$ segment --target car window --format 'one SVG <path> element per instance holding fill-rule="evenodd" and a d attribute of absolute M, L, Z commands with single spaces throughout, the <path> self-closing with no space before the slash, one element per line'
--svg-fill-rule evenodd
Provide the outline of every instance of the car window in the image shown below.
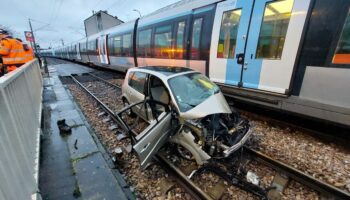
<path fill-rule="evenodd" d="M 163 82 L 158 78 L 154 76 L 151 76 L 149 80 L 150 82 L 150 92 L 152 96 L 153 99 L 157 101 L 161 102 L 165 104 L 169 104 L 169 95 L 165 86 Z"/>
<path fill-rule="evenodd" d="M 132 77 L 134 74 L 134 72 L 129 72 L 128 77 L 128 82 L 129 86 L 131 83 Z"/>
<path fill-rule="evenodd" d="M 202 74 L 198 73 L 191 73 L 188 74 L 177 76 L 173 78 L 169 79 L 168 83 L 178 105 L 181 112 L 186 112 L 204 101 L 211 96 L 219 92 L 220 91 L 217 85 L 210 81 L 207 77 Z"/>
<path fill-rule="evenodd" d="M 134 72 L 133 75 L 129 76 L 129 85 L 136 90 L 141 93 L 144 94 L 144 89 L 146 81 L 146 77 L 147 75 L 146 73 L 138 72 Z"/>

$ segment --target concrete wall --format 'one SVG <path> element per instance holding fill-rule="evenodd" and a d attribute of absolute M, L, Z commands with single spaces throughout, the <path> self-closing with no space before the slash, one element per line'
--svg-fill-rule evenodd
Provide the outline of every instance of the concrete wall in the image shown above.
<path fill-rule="evenodd" d="M 0 78 L 0 181 L 0 199 L 36 199 L 38 188 L 38 170 L 40 135 L 41 110 L 42 106 L 42 77 L 38 61 L 35 60 L 24 65 L 15 71 Z"/>
<path fill-rule="evenodd" d="M 97 13 L 95 13 L 95 14 L 84 21 L 86 33 L 87 37 L 88 36 L 92 35 L 107 29 L 121 24 L 122 23 L 124 23 L 122 21 L 106 13 L 101 11 Z"/>
<path fill-rule="evenodd" d="M 89 36 L 99 32 L 97 25 L 97 16 L 95 15 L 93 16 L 92 16 L 84 21 L 85 28 L 86 34 L 86 36 Z"/>

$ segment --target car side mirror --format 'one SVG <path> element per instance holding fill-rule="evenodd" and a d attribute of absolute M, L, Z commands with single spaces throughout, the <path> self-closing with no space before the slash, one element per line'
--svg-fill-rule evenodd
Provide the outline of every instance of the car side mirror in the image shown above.
<path fill-rule="evenodd" d="M 170 110 L 170 111 L 173 117 L 175 117 L 179 116 L 179 115 L 178 111 L 176 107 L 171 100 L 169 104 Z"/>

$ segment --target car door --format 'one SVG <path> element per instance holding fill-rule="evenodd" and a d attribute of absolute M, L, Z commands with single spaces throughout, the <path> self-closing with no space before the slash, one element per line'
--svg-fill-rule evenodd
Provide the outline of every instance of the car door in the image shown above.
<path fill-rule="evenodd" d="M 159 150 L 168 140 L 171 134 L 174 129 L 171 122 L 172 118 L 171 112 L 165 111 L 158 116 L 157 120 L 153 120 L 148 127 L 139 134 L 136 138 L 136 143 L 133 147 L 138 156 L 140 161 L 141 169 L 145 169 L 148 165 L 154 156 Z"/>
<path fill-rule="evenodd" d="M 145 98 L 145 91 L 147 83 L 147 79 L 148 75 L 147 73 L 141 72 L 136 71 L 131 73 L 129 79 L 129 87 L 127 91 L 126 91 L 128 98 L 129 103 L 131 104 L 139 102 L 144 100 Z M 145 112 L 145 105 L 143 104 L 139 104 L 141 105 L 136 105 L 132 110 L 143 118 L 147 120 L 147 115 Z"/>

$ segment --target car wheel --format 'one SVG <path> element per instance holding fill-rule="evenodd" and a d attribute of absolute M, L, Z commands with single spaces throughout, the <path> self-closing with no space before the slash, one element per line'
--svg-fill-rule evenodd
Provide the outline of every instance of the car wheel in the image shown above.
<path fill-rule="evenodd" d="M 130 109 L 125 112 L 129 117 L 134 118 L 136 117 L 136 114 Z M 130 104 L 127 99 L 123 99 L 123 106 L 126 107 L 130 105 Z"/>

